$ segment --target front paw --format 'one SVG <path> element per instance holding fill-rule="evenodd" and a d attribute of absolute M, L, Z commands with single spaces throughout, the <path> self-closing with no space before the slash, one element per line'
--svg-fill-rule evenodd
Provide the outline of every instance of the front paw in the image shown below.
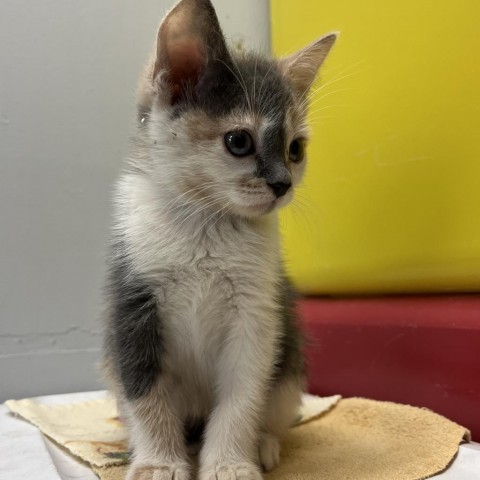
<path fill-rule="evenodd" d="M 138 466 L 132 465 L 129 469 L 126 476 L 126 480 L 190 480 L 190 475 L 188 465 L 181 463 L 166 463 L 162 464 L 149 466 Z"/>
<path fill-rule="evenodd" d="M 243 463 L 239 464 L 218 464 L 211 467 L 202 468 L 199 478 L 201 480 L 262 480 L 262 476 L 257 466 L 249 463 Z"/>

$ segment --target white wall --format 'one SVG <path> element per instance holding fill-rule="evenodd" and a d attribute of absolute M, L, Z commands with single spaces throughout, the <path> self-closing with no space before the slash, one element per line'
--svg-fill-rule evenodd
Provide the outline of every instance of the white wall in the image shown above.
<path fill-rule="evenodd" d="M 110 188 L 126 151 L 126 142 L 134 111 L 133 93 L 137 76 L 152 45 L 159 19 L 174 0 L 41 0 L 2 0 L 0 12 L 0 402 L 7 398 L 101 388 L 94 365 L 99 357 L 101 340 L 99 314 L 101 307 L 101 289 L 104 273 L 104 248 L 108 233 Z M 269 49 L 268 0 L 213 0 L 227 36 L 234 40 L 245 39 L 247 45 Z"/>

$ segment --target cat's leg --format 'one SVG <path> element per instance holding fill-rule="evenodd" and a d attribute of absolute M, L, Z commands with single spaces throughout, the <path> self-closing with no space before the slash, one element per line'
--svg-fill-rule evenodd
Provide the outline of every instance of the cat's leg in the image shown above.
<path fill-rule="evenodd" d="M 126 423 L 132 455 L 132 461 L 127 474 L 127 480 L 188 480 L 189 474 L 183 428 L 183 420 L 178 399 L 180 395 L 178 384 L 173 377 L 165 348 L 166 340 L 164 333 L 165 327 L 159 314 L 158 303 L 153 287 L 138 276 L 132 275 L 132 268 L 125 267 L 125 258 L 121 256 L 121 261 L 114 267 L 110 288 L 111 295 L 107 318 L 107 333 L 105 341 L 105 368 L 108 380 L 116 395 L 122 417 Z"/>
<path fill-rule="evenodd" d="M 274 377 L 270 383 L 271 387 L 267 403 L 259 441 L 259 458 L 263 468 L 268 471 L 277 466 L 280 460 L 280 441 L 294 421 L 301 402 L 301 394 L 305 385 L 305 365 L 302 350 L 302 336 L 297 325 L 295 310 L 295 302 L 296 296 L 287 278 L 283 277 L 279 299 L 280 311 L 281 334 L 277 348 Z"/>
<path fill-rule="evenodd" d="M 260 416 L 259 411 L 263 409 L 263 393 L 260 387 L 252 389 L 252 385 L 246 385 L 242 393 L 241 388 L 234 388 L 229 396 L 224 394 L 213 411 L 206 428 L 204 442 L 200 455 L 200 480 L 261 480 L 262 477 L 258 463 L 258 441 Z M 240 387 L 242 382 L 238 382 Z"/>
<path fill-rule="evenodd" d="M 173 382 L 169 382 L 165 375 L 141 395 L 128 395 L 125 387 L 113 364 L 112 359 L 107 357 L 104 363 L 105 376 L 116 399 L 120 417 L 126 425 L 128 433 L 129 447 L 132 453 L 131 464 L 127 473 L 126 480 L 186 480 L 190 479 L 184 435 L 184 427 L 181 414 L 177 408 L 179 404 L 178 399 L 173 397 L 176 393 Z"/>
<path fill-rule="evenodd" d="M 258 460 L 258 443 L 273 365 L 278 334 L 275 320 L 260 319 L 254 314 L 262 310 L 257 307 L 248 315 L 239 315 L 232 323 L 232 331 L 225 341 L 216 363 L 216 405 L 211 414 L 206 427 L 204 442 L 200 457 L 200 480 L 262 480 L 262 475 Z"/>
<path fill-rule="evenodd" d="M 301 396 L 303 381 L 296 377 L 291 376 L 277 380 L 271 391 L 265 412 L 265 419 L 264 426 L 260 434 L 259 445 L 259 454 L 260 462 L 264 470 L 269 471 L 278 466 L 280 459 L 280 442 L 282 438 L 286 433 L 289 427 L 293 424 L 301 402 Z"/>
<path fill-rule="evenodd" d="M 175 407 L 172 391 L 163 379 L 148 393 L 140 398 L 123 401 L 122 411 L 126 413 L 126 421 L 129 433 L 130 445 L 133 451 L 131 464 L 125 480 L 189 480 L 189 467 L 184 439 L 183 423 L 179 414 Z"/>

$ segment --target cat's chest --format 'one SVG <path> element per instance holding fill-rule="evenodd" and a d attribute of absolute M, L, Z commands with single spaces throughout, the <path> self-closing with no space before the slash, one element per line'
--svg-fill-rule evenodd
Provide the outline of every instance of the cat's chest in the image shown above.
<path fill-rule="evenodd" d="M 210 259 L 206 258 L 200 260 L 193 264 L 171 264 L 159 269 L 154 282 L 157 286 L 157 296 L 159 307 L 166 316 L 173 317 L 190 317 L 201 318 L 211 316 L 214 310 L 217 314 L 229 308 L 234 300 L 234 289 L 233 284 L 227 273 Z"/>
<path fill-rule="evenodd" d="M 135 195 L 131 194 L 123 215 L 119 216 L 121 229 L 128 248 L 129 255 L 137 273 L 155 285 L 160 313 L 171 328 L 174 334 L 203 341 L 215 340 L 229 327 L 236 309 L 249 310 L 252 314 L 264 310 L 273 299 L 279 271 L 279 255 L 276 217 L 267 217 L 255 223 L 223 216 L 213 219 L 210 214 L 205 218 L 199 215 L 188 215 L 184 218 L 171 217 L 165 209 L 150 198 L 148 185 L 135 185 Z"/>
<path fill-rule="evenodd" d="M 215 230 L 207 226 L 200 235 L 194 226 L 170 224 L 164 220 L 160 220 L 156 223 L 164 226 L 161 230 L 149 228 L 147 222 L 139 222 L 137 212 L 135 228 L 127 229 L 129 249 L 137 270 L 149 278 L 154 276 L 157 283 L 170 292 L 169 297 L 176 297 L 175 293 L 188 291 L 188 298 L 200 301 L 212 296 L 217 292 L 229 296 L 232 285 L 239 291 L 250 285 L 260 285 L 268 282 L 277 275 L 280 261 L 276 225 L 268 225 L 260 233 L 249 226 L 237 227 L 227 220 L 215 225 Z"/>
<path fill-rule="evenodd" d="M 132 176 L 123 186 L 124 195 L 126 199 L 118 214 L 119 228 L 128 246 L 128 251 L 138 273 L 150 277 L 151 273 L 178 272 L 178 276 L 204 281 L 208 284 L 220 276 L 226 276 L 242 283 L 244 277 L 256 278 L 277 268 L 279 262 L 278 233 L 277 221 L 275 215 L 267 216 L 255 223 L 221 214 L 213 217 L 211 212 L 196 212 L 200 207 L 191 214 L 192 206 L 179 213 L 173 214 L 168 207 L 170 203 L 156 199 L 153 187 L 144 177 Z"/>
<path fill-rule="evenodd" d="M 251 304 L 259 307 L 274 294 L 278 273 L 278 259 L 274 252 L 265 247 L 253 246 L 238 240 L 236 242 L 204 245 L 178 242 L 175 249 L 170 252 L 160 252 L 151 271 L 157 271 L 155 283 L 159 286 L 159 303 L 169 314 L 195 317 L 198 322 L 204 323 L 211 321 L 217 324 L 237 308 L 244 308 Z"/>
<path fill-rule="evenodd" d="M 221 346 L 234 321 L 236 299 L 233 284 L 226 275 L 207 261 L 204 265 L 177 267 L 168 274 L 168 278 L 163 278 L 157 288 L 158 310 L 167 351 L 171 370 L 178 373 L 185 385 L 194 385 L 201 390 L 208 384 L 216 365 Z"/>
<path fill-rule="evenodd" d="M 169 263 L 169 267 L 159 273 L 156 279 L 159 312 L 164 322 L 165 332 L 175 344 L 175 351 L 187 362 L 192 361 L 198 365 L 215 359 L 204 359 L 204 352 L 210 352 L 214 357 L 218 348 L 224 343 L 224 339 L 239 320 L 239 316 L 247 314 L 249 321 L 254 321 L 265 311 L 269 310 L 274 302 L 276 279 L 273 263 L 260 258 L 251 258 L 235 255 L 221 257 L 209 255 L 196 257 L 194 261 L 183 263 Z"/>

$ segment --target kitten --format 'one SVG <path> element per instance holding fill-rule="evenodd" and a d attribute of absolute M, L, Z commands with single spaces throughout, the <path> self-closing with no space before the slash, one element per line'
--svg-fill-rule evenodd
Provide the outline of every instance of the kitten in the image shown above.
<path fill-rule="evenodd" d="M 139 116 L 132 142 L 131 154 L 117 187 L 111 248 L 104 363 L 110 384 L 127 425 L 132 451 L 132 462 L 127 476 L 129 480 L 185 480 L 191 477 L 185 439 L 191 428 L 205 424 L 198 473 L 200 480 L 261 479 L 261 467 L 268 471 L 279 463 L 279 440 L 294 419 L 304 382 L 304 371 L 299 334 L 293 317 L 292 296 L 282 268 L 276 210 L 290 201 L 305 169 L 307 92 L 337 36 L 330 33 L 290 57 L 275 61 L 255 54 L 238 54 L 228 49 L 210 0 L 181 0 L 166 16 L 159 27 L 156 50 L 141 79 L 139 93 Z"/>

